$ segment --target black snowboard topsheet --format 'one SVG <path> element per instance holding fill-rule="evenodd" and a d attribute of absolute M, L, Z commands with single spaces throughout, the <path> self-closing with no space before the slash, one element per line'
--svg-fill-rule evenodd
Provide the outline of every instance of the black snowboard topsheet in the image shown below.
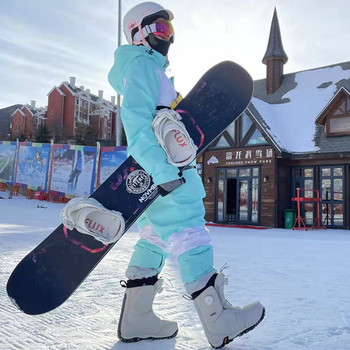
<path fill-rule="evenodd" d="M 89 235 L 83 234 L 76 230 L 68 230 L 62 223 L 41 243 L 19 263 L 9 278 L 7 286 L 7 292 L 13 303 L 24 313 L 33 315 L 40 314 L 53 310 L 67 300 L 105 255 L 115 244 L 104 245 Z M 197 155 L 201 154 L 235 119 L 239 117 L 249 104 L 253 90 L 253 82 L 249 74 L 239 65 L 230 61 L 225 61 L 216 65 L 205 74 L 175 109 L 182 116 L 182 120 L 198 148 Z M 121 212 L 125 220 L 125 233 L 136 220 L 159 195 L 157 187 L 147 173 L 130 155 L 100 187 L 93 192 L 90 197 L 94 198 L 107 208 Z"/>

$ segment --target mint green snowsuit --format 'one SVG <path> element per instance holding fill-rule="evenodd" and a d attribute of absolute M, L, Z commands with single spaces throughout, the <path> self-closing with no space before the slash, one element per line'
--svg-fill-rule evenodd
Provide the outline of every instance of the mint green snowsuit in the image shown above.
<path fill-rule="evenodd" d="M 148 238 L 147 234 L 142 236 L 136 245 L 128 268 L 135 267 L 144 272 L 144 276 L 137 274 L 134 278 L 148 277 L 159 273 L 163 267 L 166 259 L 172 250 L 165 247 L 171 242 L 176 251 L 181 272 L 184 283 L 190 283 L 197 280 L 206 275 L 213 273 L 213 254 L 212 247 L 205 228 L 203 199 L 205 195 L 204 186 L 195 168 L 184 171 L 185 183 L 165 197 L 159 197 L 145 212 L 138 220 L 138 228 L 148 230 L 149 225 L 160 238 Z M 125 45 L 115 50 L 115 60 L 108 77 L 110 84 L 123 98 L 121 116 L 128 143 L 128 154 L 133 156 L 139 163 L 152 177 L 155 184 L 161 184 L 178 178 L 179 169 L 168 163 L 164 150 L 159 146 L 152 129 L 152 123 L 158 105 L 170 107 L 172 102 L 176 97 L 176 92 L 164 72 L 167 64 L 166 58 L 158 52 L 142 46 Z"/>

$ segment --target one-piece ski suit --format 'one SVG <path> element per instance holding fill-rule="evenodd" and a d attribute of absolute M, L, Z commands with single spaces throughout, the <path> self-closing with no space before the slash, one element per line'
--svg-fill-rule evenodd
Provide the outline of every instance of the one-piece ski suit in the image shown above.
<path fill-rule="evenodd" d="M 138 220 L 138 226 L 141 237 L 137 243 L 126 274 L 129 279 L 135 279 L 153 276 L 159 273 L 163 267 L 166 259 L 171 252 L 177 257 L 182 277 L 188 292 L 202 288 L 215 271 L 213 265 L 213 252 L 210 237 L 205 227 L 203 199 L 205 195 L 204 187 L 195 167 L 182 172 L 186 182 L 166 196 L 157 198 Z M 172 84 L 165 74 L 167 59 L 161 54 L 144 46 L 124 45 L 115 50 L 115 60 L 108 77 L 110 84 L 119 94 L 123 96 L 121 116 L 128 143 L 128 153 L 150 174 L 157 185 L 171 181 L 179 178 L 179 169 L 168 163 L 164 150 L 159 146 L 152 129 L 152 122 L 158 106 L 173 107 L 177 94 Z"/>

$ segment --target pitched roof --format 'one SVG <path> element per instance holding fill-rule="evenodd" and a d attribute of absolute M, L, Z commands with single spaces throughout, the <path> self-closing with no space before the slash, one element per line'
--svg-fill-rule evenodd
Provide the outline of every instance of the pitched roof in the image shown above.
<path fill-rule="evenodd" d="M 56 86 L 55 86 L 48 92 L 47 96 L 48 96 L 55 90 L 57 90 L 61 96 L 65 96 L 65 94 Z"/>
<path fill-rule="evenodd" d="M 345 62 L 324 67 L 317 68 L 284 75 L 282 85 L 278 90 L 271 94 L 267 94 L 266 89 L 266 79 L 258 80 L 254 82 L 255 89 L 253 98 L 249 106 L 250 110 L 256 119 L 266 132 L 276 143 L 281 151 L 290 153 L 331 152 L 340 150 L 341 144 L 338 137 L 334 137 L 325 139 L 322 131 L 322 126 L 315 125 L 315 121 L 321 112 L 333 98 L 339 89 L 343 87 L 349 90 L 350 86 L 350 62 Z M 349 151 L 348 139 L 350 140 L 350 136 L 342 136 L 343 146 L 342 150 Z"/>
<path fill-rule="evenodd" d="M 262 62 L 265 64 L 269 58 L 281 58 L 285 64 L 288 60 L 288 57 L 285 52 L 283 48 L 282 40 L 281 35 L 278 18 L 277 15 L 277 11 L 275 7 L 271 25 L 269 38 L 266 52 L 263 58 Z"/>
<path fill-rule="evenodd" d="M 327 115 L 326 110 L 330 107 L 331 107 L 334 102 L 337 98 L 337 97 L 346 95 L 346 96 L 350 97 L 350 93 L 343 85 L 336 93 L 333 97 L 321 112 L 317 118 L 315 122 L 321 124 L 323 124 L 326 116 Z"/>
<path fill-rule="evenodd" d="M 23 109 L 22 111 L 23 105 L 21 108 L 17 108 L 12 114 L 11 116 L 14 116 L 18 111 L 22 116 L 26 117 L 26 115 L 23 111 Z"/>
<path fill-rule="evenodd" d="M 105 99 L 104 98 L 100 99 L 99 96 L 92 94 L 89 89 L 81 89 L 80 87 L 74 86 L 67 82 L 63 82 L 59 85 L 59 89 L 62 85 L 65 85 L 72 94 L 72 95 L 77 96 L 78 96 L 83 93 L 87 95 L 93 103 L 100 103 L 98 102 L 106 103 L 109 107 L 111 109 L 116 109 L 116 105 Z"/>

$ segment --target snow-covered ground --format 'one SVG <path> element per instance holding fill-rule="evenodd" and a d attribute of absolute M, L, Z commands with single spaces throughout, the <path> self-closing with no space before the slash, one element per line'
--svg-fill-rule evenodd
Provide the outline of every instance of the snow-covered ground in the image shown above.
<path fill-rule="evenodd" d="M 211 232 L 215 251 L 216 266 L 220 269 L 226 262 L 231 266 L 224 271 L 229 278 L 229 284 L 226 288 L 227 299 L 236 305 L 247 303 L 258 299 L 265 305 L 267 313 L 263 322 L 253 331 L 231 343 L 226 349 L 245 350 L 350 350 L 350 231 L 343 230 L 295 231 L 279 229 L 260 230 L 212 227 Z M 170 257 L 162 275 L 170 279 L 172 285 L 157 297 L 155 308 L 159 314 L 178 321 L 179 333 L 175 339 L 160 341 L 147 341 L 131 344 L 119 342 L 117 336 L 117 324 L 124 291 L 119 282 L 122 278 L 138 235 L 134 231 L 126 234 L 67 302 L 53 312 L 39 316 L 29 316 L 22 313 L 13 306 L 7 297 L 6 290 L 7 279 L 17 263 L 59 223 L 59 215 L 62 205 L 21 198 L 7 199 L 7 193 L 0 192 L 0 226 L 0 350 L 22 349 L 29 350 L 45 349 L 56 350 L 69 349 L 88 350 L 107 349 L 112 350 L 155 349 L 160 350 L 179 349 L 211 349 L 207 342 L 192 302 L 183 298 L 184 291 L 175 260 Z M 36 208 L 38 204 L 48 208 Z"/>

